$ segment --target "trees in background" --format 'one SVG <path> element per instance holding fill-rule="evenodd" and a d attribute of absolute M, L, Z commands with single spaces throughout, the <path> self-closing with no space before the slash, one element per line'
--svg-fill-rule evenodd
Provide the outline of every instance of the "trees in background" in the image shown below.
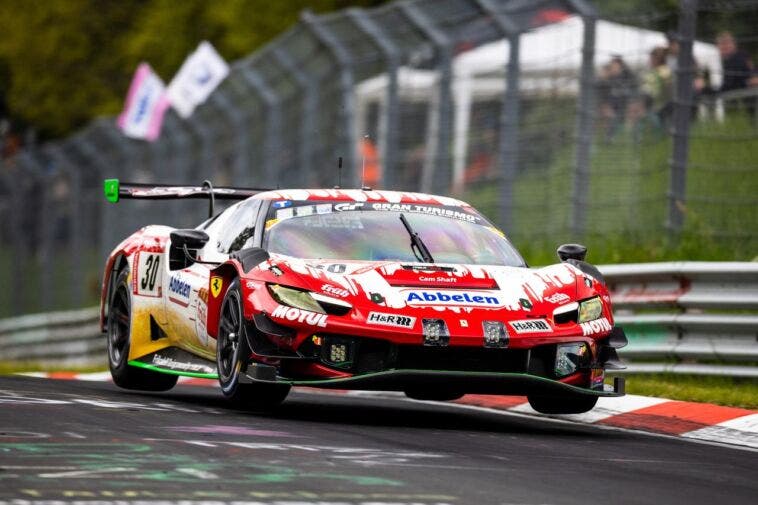
<path fill-rule="evenodd" d="M 379 4 L 384 0 L 229 0 L 209 2 L 204 0 L 39 0 L 0 0 L 0 103 L 4 106 L 0 113 L 7 116 L 17 129 L 29 124 L 44 138 L 65 136 L 97 116 L 117 114 L 120 110 L 133 73 L 140 61 L 147 61 L 168 83 L 186 56 L 203 40 L 209 40 L 227 61 L 233 61 L 250 53 L 294 24 L 303 8 L 323 12 L 356 5 L 369 6 Z"/>

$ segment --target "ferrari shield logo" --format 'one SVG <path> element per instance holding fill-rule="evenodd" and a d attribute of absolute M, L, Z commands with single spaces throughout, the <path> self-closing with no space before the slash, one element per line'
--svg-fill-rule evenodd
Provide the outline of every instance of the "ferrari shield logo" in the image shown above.
<path fill-rule="evenodd" d="M 210 278 L 210 284 L 211 288 L 210 288 L 212 296 L 215 298 L 220 294 L 223 285 L 223 281 L 222 277 L 214 276 Z"/>

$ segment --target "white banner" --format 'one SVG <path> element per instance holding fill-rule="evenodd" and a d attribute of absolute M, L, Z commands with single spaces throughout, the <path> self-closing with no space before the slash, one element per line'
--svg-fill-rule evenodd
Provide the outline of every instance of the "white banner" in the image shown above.
<path fill-rule="evenodd" d="M 117 123 L 126 136 L 153 141 L 159 137 L 165 111 L 169 107 L 164 83 L 153 71 L 147 63 L 141 63 L 136 71 L 129 90 L 123 112 L 119 115 Z"/>
<path fill-rule="evenodd" d="M 185 61 L 178 72 L 169 85 L 167 92 L 168 100 L 179 115 L 185 118 L 190 117 L 196 106 L 204 102 L 211 93 L 223 80 L 229 74 L 229 68 L 227 64 L 210 43 L 204 40 L 198 47 Z"/>

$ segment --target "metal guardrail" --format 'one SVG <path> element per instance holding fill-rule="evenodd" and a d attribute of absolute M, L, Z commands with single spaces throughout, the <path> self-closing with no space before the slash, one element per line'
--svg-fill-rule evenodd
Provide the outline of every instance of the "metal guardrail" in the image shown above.
<path fill-rule="evenodd" d="M 27 315 L 0 320 L 0 362 L 25 363 L 49 367 L 97 367 L 106 365 L 106 341 L 99 329 L 99 307 L 76 310 Z"/>
<path fill-rule="evenodd" d="M 616 322 L 625 328 L 630 344 L 618 353 L 630 365 L 625 372 L 666 372 L 749 377 L 758 377 L 758 263 L 732 262 L 672 262 L 640 264 L 608 265 L 599 267 L 609 285 L 616 312 Z M 80 310 L 29 315 L 0 320 L 0 362 L 26 362 L 49 366 L 106 366 L 106 342 L 99 330 L 97 307 Z"/>
<path fill-rule="evenodd" d="M 600 267 L 609 286 L 614 304 L 616 324 L 623 326 L 631 344 L 618 352 L 629 364 L 627 372 L 667 372 L 758 377 L 758 267 L 758 263 L 740 262 L 670 262 L 660 263 L 609 265 Z"/>

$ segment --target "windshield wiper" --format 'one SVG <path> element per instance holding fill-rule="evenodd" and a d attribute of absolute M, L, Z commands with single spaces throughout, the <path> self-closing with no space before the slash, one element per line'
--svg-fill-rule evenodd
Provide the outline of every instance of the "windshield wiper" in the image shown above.
<path fill-rule="evenodd" d="M 411 247 L 417 259 L 425 263 L 434 263 L 434 259 L 426 246 L 420 237 L 417 232 L 415 232 L 402 212 L 400 218 L 401 221 L 411 237 Z"/>

